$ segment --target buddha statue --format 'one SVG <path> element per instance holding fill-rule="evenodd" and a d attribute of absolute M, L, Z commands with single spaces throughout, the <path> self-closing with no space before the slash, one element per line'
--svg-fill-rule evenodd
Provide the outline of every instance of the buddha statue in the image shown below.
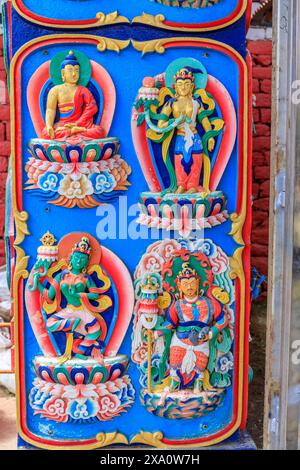
<path fill-rule="evenodd" d="M 78 84 L 80 77 L 80 65 L 72 50 L 70 51 L 61 65 L 61 74 L 63 83 L 53 87 L 48 94 L 46 112 L 46 124 L 43 130 L 43 138 L 60 141 L 66 140 L 79 137 L 83 140 L 89 140 L 100 139 L 105 137 L 103 129 L 94 123 L 93 118 L 98 111 L 98 107 L 94 97 L 88 88 Z M 55 122 L 58 110 L 59 114 L 59 120 Z"/>

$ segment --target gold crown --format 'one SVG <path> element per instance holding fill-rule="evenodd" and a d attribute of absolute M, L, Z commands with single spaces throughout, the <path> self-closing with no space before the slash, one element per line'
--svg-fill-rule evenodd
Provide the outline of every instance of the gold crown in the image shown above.
<path fill-rule="evenodd" d="M 182 280 L 180 279 L 186 278 L 190 278 L 194 277 L 199 278 L 199 276 L 196 270 L 190 267 L 188 262 L 186 262 L 182 264 L 182 269 L 179 273 L 177 277 L 177 279 Z"/>
<path fill-rule="evenodd" d="M 194 82 L 194 76 L 192 71 L 187 69 L 188 68 L 182 68 L 176 73 L 174 77 L 175 81 L 180 80 L 178 79 L 184 80 L 188 80 L 188 79 Z"/>
<path fill-rule="evenodd" d="M 91 246 L 88 237 L 85 237 L 85 236 L 81 238 L 79 242 L 75 243 L 75 244 L 72 250 L 72 253 L 76 253 L 74 252 L 90 255 L 91 251 Z"/>
<path fill-rule="evenodd" d="M 48 231 L 41 237 L 40 241 L 42 242 L 43 246 L 53 246 L 55 244 L 56 240 L 53 234 L 52 234 Z"/>

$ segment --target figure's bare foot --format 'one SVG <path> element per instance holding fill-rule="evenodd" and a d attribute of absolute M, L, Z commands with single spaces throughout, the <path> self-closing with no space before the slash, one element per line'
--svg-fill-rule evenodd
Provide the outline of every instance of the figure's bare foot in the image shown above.
<path fill-rule="evenodd" d="M 91 355 L 93 359 L 97 361 L 100 365 L 104 365 L 104 357 L 100 350 L 96 348 L 95 347 L 92 351 Z"/>
<path fill-rule="evenodd" d="M 185 188 L 183 186 L 179 186 L 175 192 L 177 194 L 182 194 L 186 192 Z"/>

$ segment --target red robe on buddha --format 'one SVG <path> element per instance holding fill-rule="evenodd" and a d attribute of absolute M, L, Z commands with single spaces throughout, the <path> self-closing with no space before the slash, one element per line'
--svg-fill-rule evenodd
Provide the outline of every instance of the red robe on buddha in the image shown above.
<path fill-rule="evenodd" d="M 92 140 L 106 137 L 104 131 L 99 125 L 94 124 L 93 117 L 98 112 L 98 107 L 92 93 L 85 87 L 78 85 L 74 98 L 74 103 L 71 102 L 58 105 L 59 111 L 59 121 L 55 123 L 53 127 L 55 132 L 55 140 L 61 141 L 69 139 L 76 139 L 79 137 L 84 140 Z M 71 129 L 57 129 L 62 127 L 68 123 L 74 123 L 78 126 L 86 128 L 86 131 L 81 132 L 74 134 L 71 133 Z M 49 139 L 49 135 L 45 126 L 42 133 L 44 139 Z"/>

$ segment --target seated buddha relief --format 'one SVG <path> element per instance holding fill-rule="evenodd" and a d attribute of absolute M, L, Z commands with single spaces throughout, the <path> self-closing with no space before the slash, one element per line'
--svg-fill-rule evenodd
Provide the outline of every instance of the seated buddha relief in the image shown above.
<path fill-rule="evenodd" d="M 94 97 L 88 88 L 78 84 L 80 76 L 80 64 L 72 51 L 70 51 L 61 65 L 61 75 L 63 83 L 55 86 L 49 92 L 47 101 L 46 118 L 46 125 L 42 132 L 45 139 L 49 138 L 55 140 L 64 140 L 76 136 L 80 136 L 85 140 L 105 138 L 105 131 L 98 125 L 94 124 L 93 118 L 98 111 L 98 107 Z M 59 120 L 55 123 L 57 112 L 59 112 Z"/>
<path fill-rule="evenodd" d="M 114 83 L 106 69 L 99 63 L 90 59 L 80 50 L 67 50 L 54 55 L 51 60 L 40 65 L 29 80 L 27 91 L 27 99 L 30 113 L 37 137 L 30 139 L 28 146 L 30 157 L 24 166 L 27 174 L 26 189 L 33 190 L 32 195 L 47 198 L 49 203 L 69 208 L 93 208 L 126 191 L 130 185 L 128 179 L 132 169 L 119 153 L 120 143 L 119 138 L 108 136 L 114 116 L 116 104 L 116 93 Z"/>

